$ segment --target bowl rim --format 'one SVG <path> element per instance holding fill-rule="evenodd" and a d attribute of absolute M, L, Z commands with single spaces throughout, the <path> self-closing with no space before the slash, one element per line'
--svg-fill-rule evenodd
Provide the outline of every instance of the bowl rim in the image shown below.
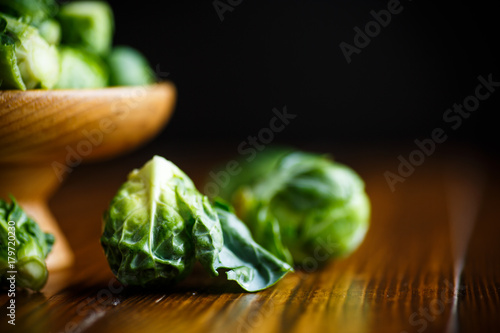
<path fill-rule="evenodd" d="M 36 89 L 20 90 L 16 89 L 6 90 L 0 90 L 0 97 L 8 95 L 8 96 L 19 95 L 25 95 L 32 94 L 30 95 L 51 94 L 57 95 L 78 94 L 87 95 L 90 93 L 111 93 L 109 92 L 117 93 L 126 91 L 131 90 L 146 89 L 150 90 L 159 87 L 165 86 L 169 86 L 175 89 L 174 82 L 166 80 L 167 81 L 161 81 L 146 85 L 126 86 L 114 86 L 99 88 L 70 89 Z"/>

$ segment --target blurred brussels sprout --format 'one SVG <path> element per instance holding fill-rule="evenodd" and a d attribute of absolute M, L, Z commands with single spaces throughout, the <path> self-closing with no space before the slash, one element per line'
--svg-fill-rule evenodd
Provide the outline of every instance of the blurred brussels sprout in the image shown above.
<path fill-rule="evenodd" d="M 271 286 L 291 270 L 290 266 L 277 258 L 254 242 L 246 226 L 233 214 L 228 206 L 222 203 L 217 203 L 214 209 L 207 198 L 198 192 L 190 178 L 172 163 L 158 156 L 156 156 L 139 170 L 135 170 L 130 173 L 127 181 L 121 186 L 103 217 L 104 223 L 101 242 L 111 269 L 118 279 L 124 284 L 145 286 L 170 285 L 184 278 L 191 270 L 196 259 L 212 275 L 217 276 L 219 268 L 226 269 L 227 279 L 234 280 L 247 291 L 257 291 Z"/>
<path fill-rule="evenodd" d="M 114 47 L 107 58 L 107 61 L 110 72 L 110 86 L 125 86 L 146 85 L 154 82 L 154 76 L 146 59 L 141 53 L 131 47 L 123 46 Z"/>
<path fill-rule="evenodd" d="M 108 80 L 108 72 L 104 63 L 99 57 L 80 49 L 69 47 L 60 47 L 61 69 L 61 74 L 55 88 L 62 89 L 95 88 L 106 87 Z"/>
<path fill-rule="evenodd" d="M 228 185 L 222 189 L 221 196 L 232 202 L 236 209 L 237 214 L 249 227 L 256 241 L 279 258 L 289 263 L 306 264 L 308 260 L 313 259 L 318 263 L 330 258 L 345 255 L 351 252 L 361 243 L 369 226 L 370 204 L 364 189 L 364 184 L 360 177 L 351 169 L 344 165 L 334 162 L 325 156 L 302 152 L 270 149 L 267 153 L 260 154 L 250 163 L 241 163 L 242 167 L 240 174 L 232 178 Z"/>
<path fill-rule="evenodd" d="M 48 19 L 40 23 L 40 24 L 38 28 L 39 33 L 49 44 L 54 45 L 58 45 L 60 41 L 61 37 L 61 29 L 60 24 L 56 21 L 52 19 Z"/>
<path fill-rule="evenodd" d="M 0 273 L 2 285 L 8 284 L 7 277 L 11 275 L 7 271 L 17 271 L 16 276 L 16 286 L 23 288 L 27 288 L 38 291 L 45 285 L 48 275 L 45 260 L 52 248 L 54 241 L 54 237 L 50 234 L 42 232 L 38 224 L 26 215 L 16 201 L 12 197 L 12 202 L 10 203 L 0 199 Z M 15 258 L 15 262 L 11 261 Z"/>
<path fill-rule="evenodd" d="M 19 89 L 23 90 L 37 88 L 52 88 L 58 80 L 59 72 L 59 59 L 57 49 L 49 44 L 43 39 L 35 28 L 7 15 L 0 13 L 0 87 L 3 89 Z"/>
<path fill-rule="evenodd" d="M 62 28 L 62 43 L 68 45 L 75 47 L 80 47 L 88 51 L 99 55 L 104 56 L 110 51 L 114 29 L 114 22 L 112 10 L 107 3 L 98 1 L 75 1 L 62 5 L 57 16 Z"/>

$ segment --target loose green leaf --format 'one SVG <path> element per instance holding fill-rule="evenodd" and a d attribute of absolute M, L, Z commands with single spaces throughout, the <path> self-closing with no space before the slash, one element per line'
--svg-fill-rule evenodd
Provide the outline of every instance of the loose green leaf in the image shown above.
<path fill-rule="evenodd" d="M 293 271 L 292 267 L 277 258 L 254 241 L 250 232 L 244 223 L 240 221 L 229 206 L 220 200 L 216 200 L 215 204 L 215 208 L 221 224 L 224 238 L 224 246 L 218 256 L 218 262 L 212 264 L 213 269 L 217 270 L 221 268 L 229 269 L 226 273 L 229 280 L 236 280 L 246 291 L 257 291 L 270 287 L 278 281 L 289 272 Z"/>
<path fill-rule="evenodd" d="M 54 238 L 51 234 L 45 233 L 41 230 L 37 223 L 27 216 L 13 198 L 10 204 L 0 198 L 0 276 L 4 285 L 8 284 L 7 277 L 11 275 L 7 271 L 17 271 L 16 278 L 16 286 L 23 288 L 28 288 L 34 290 L 39 290 L 45 285 L 48 275 L 48 271 L 46 267 L 45 260 L 52 248 L 54 242 Z M 15 270 L 10 267 L 9 257 L 11 258 L 16 257 Z M 14 244 L 10 243 L 9 236 L 15 235 Z M 14 252 L 14 256 L 9 255 L 9 251 Z"/>

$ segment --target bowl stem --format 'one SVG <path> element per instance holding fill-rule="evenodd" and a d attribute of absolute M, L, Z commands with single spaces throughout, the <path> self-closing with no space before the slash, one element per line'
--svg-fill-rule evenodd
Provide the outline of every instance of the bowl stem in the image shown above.
<path fill-rule="evenodd" d="M 60 181 L 50 164 L 35 164 L 33 165 L 2 165 L 0 168 L 0 197 L 3 199 L 8 199 L 9 195 L 13 195 L 24 211 L 38 223 L 43 231 L 51 233 L 55 236 L 55 242 L 52 250 L 47 259 L 47 265 L 50 270 L 58 270 L 71 266 L 74 260 L 74 256 L 66 238 L 59 227 L 47 204 L 48 200 L 60 184 Z"/>

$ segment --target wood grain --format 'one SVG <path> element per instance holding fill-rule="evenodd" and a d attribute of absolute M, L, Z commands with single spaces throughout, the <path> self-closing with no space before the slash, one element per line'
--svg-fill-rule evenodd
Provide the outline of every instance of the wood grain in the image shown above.
<path fill-rule="evenodd" d="M 67 146 L 78 151 L 78 144 L 85 140 L 90 141 L 88 134 L 100 132 L 102 138 L 96 136 L 96 142 L 89 153 L 82 156 L 87 160 L 107 158 L 131 149 L 155 135 L 163 126 L 172 113 L 176 95 L 175 87 L 170 82 L 141 87 L 119 87 L 100 89 L 60 90 L 0 91 L 0 164 L 10 163 L 62 160 L 68 155 Z"/>
<path fill-rule="evenodd" d="M 76 253 L 76 266 L 72 269 L 52 273 L 42 293 L 19 293 L 16 332 L 316 332 L 492 332 L 500 330 L 499 311 L 500 270 L 498 237 L 500 230 L 496 210 L 499 201 L 498 188 L 500 182 L 494 171 L 498 169 L 498 162 L 475 156 L 465 157 L 455 163 L 438 156 L 429 159 L 391 193 L 382 173 L 397 167 L 398 152 L 374 153 L 379 159 L 372 159 L 370 153 L 357 150 L 336 157 L 358 170 L 366 182 L 373 209 L 372 224 L 365 240 L 357 251 L 347 258 L 325 263 L 320 260 L 287 276 L 274 287 L 258 293 L 245 293 L 222 277 L 210 280 L 199 266 L 187 280 L 171 288 L 151 290 L 124 288 L 113 278 L 98 242 L 101 230 L 101 214 L 130 169 L 140 166 L 156 152 L 172 160 L 188 173 L 200 185 L 210 167 L 230 155 L 231 149 L 221 150 L 216 159 L 201 145 L 180 146 L 173 143 L 169 146 L 147 150 L 103 164 L 84 166 L 78 169 L 51 202 L 53 210 Z M 463 213 L 474 199 L 479 201 L 467 250 L 462 259 L 464 269 L 457 274 L 452 232 L 456 225 L 451 219 L 453 209 Z M 464 169 L 465 161 L 481 161 L 481 167 Z M 461 191 L 462 201 L 450 201 L 450 191 Z M 3 332 L 8 329 L 3 319 L 0 323 Z M 462 181 L 465 173 L 472 181 Z M 7 298 L 1 296 L 0 304 Z"/>

